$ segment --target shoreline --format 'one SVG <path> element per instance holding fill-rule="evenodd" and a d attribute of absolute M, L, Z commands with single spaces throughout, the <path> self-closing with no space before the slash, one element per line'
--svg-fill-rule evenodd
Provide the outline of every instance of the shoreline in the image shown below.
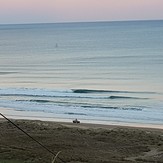
<path fill-rule="evenodd" d="M 66 124 L 66 123 L 71 125 L 73 124 L 72 121 L 76 118 L 63 118 L 53 117 L 53 115 L 51 114 L 46 114 L 45 116 L 44 112 L 39 112 L 39 117 L 37 112 L 32 112 L 32 114 L 31 116 L 31 112 L 29 112 L 15 111 L 9 108 L 0 108 L 2 114 L 4 114 L 7 118 L 15 120 L 28 120 L 37 121 L 37 120 L 45 122 L 50 122 L 61 123 Z M 102 128 L 104 127 L 111 126 L 115 127 L 116 126 L 123 127 L 128 128 L 126 127 L 133 128 L 139 128 L 150 129 L 154 129 L 163 130 L 163 124 L 150 124 L 129 122 L 107 121 L 90 120 L 82 119 L 78 119 L 81 123 L 80 122 L 80 126 L 84 125 L 87 126 L 101 126 Z M 0 119 L 2 118 L 4 117 L 0 117 Z"/>
<path fill-rule="evenodd" d="M 70 119 L 65 119 L 57 118 L 53 118 L 53 120 L 52 120 L 48 118 L 43 118 L 45 119 L 39 118 L 29 117 L 27 118 L 23 117 L 15 118 L 8 116 L 7 118 L 13 121 L 29 121 L 33 122 L 38 121 L 47 123 L 51 123 L 60 124 L 69 127 L 75 127 L 85 129 L 90 129 L 88 128 L 97 129 L 99 128 L 104 129 L 122 128 L 134 129 L 151 130 L 159 131 L 163 131 L 163 125 L 155 125 L 145 124 L 127 123 L 118 123 L 114 122 L 100 123 L 102 121 L 93 121 L 83 120 L 78 124 L 76 124 L 72 122 L 74 120 Z M 0 118 L 0 123 L 4 121 L 8 121 L 1 117 Z"/>
<path fill-rule="evenodd" d="M 163 125 L 147 124 L 129 123 L 120 122 L 104 121 L 99 121 L 79 120 L 80 122 L 81 123 L 77 125 L 78 127 L 83 126 L 85 128 L 93 127 L 98 128 L 105 128 L 116 127 L 129 128 L 133 128 L 150 129 L 163 130 Z M 58 123 L 65 124 L 71 126 L 76 126 L 75 123 L 71 122 L 73 121 L 73 119 L 69 119 L 55 118 L 50 118 L 30 117 L 22 117 L 6 116 L 8 119 L 12 120 L 16 121 L 14 120 L 36 121 L 49 122 L 54 123 Z M 2 117 L 0 117 L 0 122 L 4 120 L 4 121 L 6 120 Z"/>

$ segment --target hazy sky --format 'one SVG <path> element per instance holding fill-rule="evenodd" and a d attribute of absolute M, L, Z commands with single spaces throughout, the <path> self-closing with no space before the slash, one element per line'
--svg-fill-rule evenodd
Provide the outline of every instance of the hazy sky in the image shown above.
<path fill-rule="evenodd" d="M 0 0 L 0 24 L 7 23 L 23 23 L 54 22 L 58 22 L 87 21 L 105 21 L 120 20 L 124 20 L 155 19 L 163 19 L 163 0 Z"/>

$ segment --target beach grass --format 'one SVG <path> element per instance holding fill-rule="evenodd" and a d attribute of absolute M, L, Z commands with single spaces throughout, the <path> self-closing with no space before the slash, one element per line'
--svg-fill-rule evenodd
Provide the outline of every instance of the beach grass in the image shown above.
<path fill-rule="evenodd" d="M 152 163 L 159 162 L 157 163 L 163 162 L 163 153 L 162 149 L 163 139 L 163 130 L 156 129 L 138 128 L 131 127 L 113 126 L 109 126 L 85 124 L 60 123 L 52 122 L 34 121 L 18 120 L 13 121 L 20 127 L 27 132 L 33 137 L 44 145 L 50 150 L 56 154 L 61 151 L 55 162 L 56 163 L 60 163 L 59 157 L 67 163 L 133 163 L 131 162 L 145 163 L 149 162 Z M 0 124 L 0 163 L 51 163 L 53 156 L 48 151 L 44 149 L 35 142 L 25 135 L 11 124 L 5 121 L 1 121 Z"/>
<path fill-rule="evenodd" d="M 0 163 L 23 163 L 21 161 L 11 160 L 0 160 Z"/>

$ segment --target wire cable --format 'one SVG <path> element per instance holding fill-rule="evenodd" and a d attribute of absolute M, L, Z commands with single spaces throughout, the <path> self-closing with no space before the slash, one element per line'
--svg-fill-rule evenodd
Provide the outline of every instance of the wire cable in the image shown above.
<path fill-rule="evenodd" d="M 53 155 L 54 158 L 56 155 L 57 154 L 55 154 L 45 146 L 37 140 L 30 135 L 26 132 L 13 122 L 1 113 L 0 114 L 1 116 L 13 125 L 18 129 L 24 133 L 25 135 L 29 137 L 43 148 L 49 152 L 49 153 Z M 57 157 L 59 160 L 65 163 L 67 163 L 61 159 L 62 158 Z"/>

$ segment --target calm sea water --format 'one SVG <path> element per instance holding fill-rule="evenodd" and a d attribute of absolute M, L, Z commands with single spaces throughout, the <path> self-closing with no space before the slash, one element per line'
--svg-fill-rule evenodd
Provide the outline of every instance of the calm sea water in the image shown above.
<path fill-rule="evenodd" d="M 38 118 L 42 119 L 47 118 L 51 119 L 55 118 L 72 119 L 77 118 L 84 121 L 85 120 L 92 122 L 97 121 L 105 123 L 109 122 L 151 124 L 156 124 L 163 125 L 163 34 L 163 21 L 133 21 L 129 22 L 109 22 L 87 23 L 39 24 L 13 25 L 0 25 L 0 111 L 7 116 L 21 118 L 19 117 Z"/>

